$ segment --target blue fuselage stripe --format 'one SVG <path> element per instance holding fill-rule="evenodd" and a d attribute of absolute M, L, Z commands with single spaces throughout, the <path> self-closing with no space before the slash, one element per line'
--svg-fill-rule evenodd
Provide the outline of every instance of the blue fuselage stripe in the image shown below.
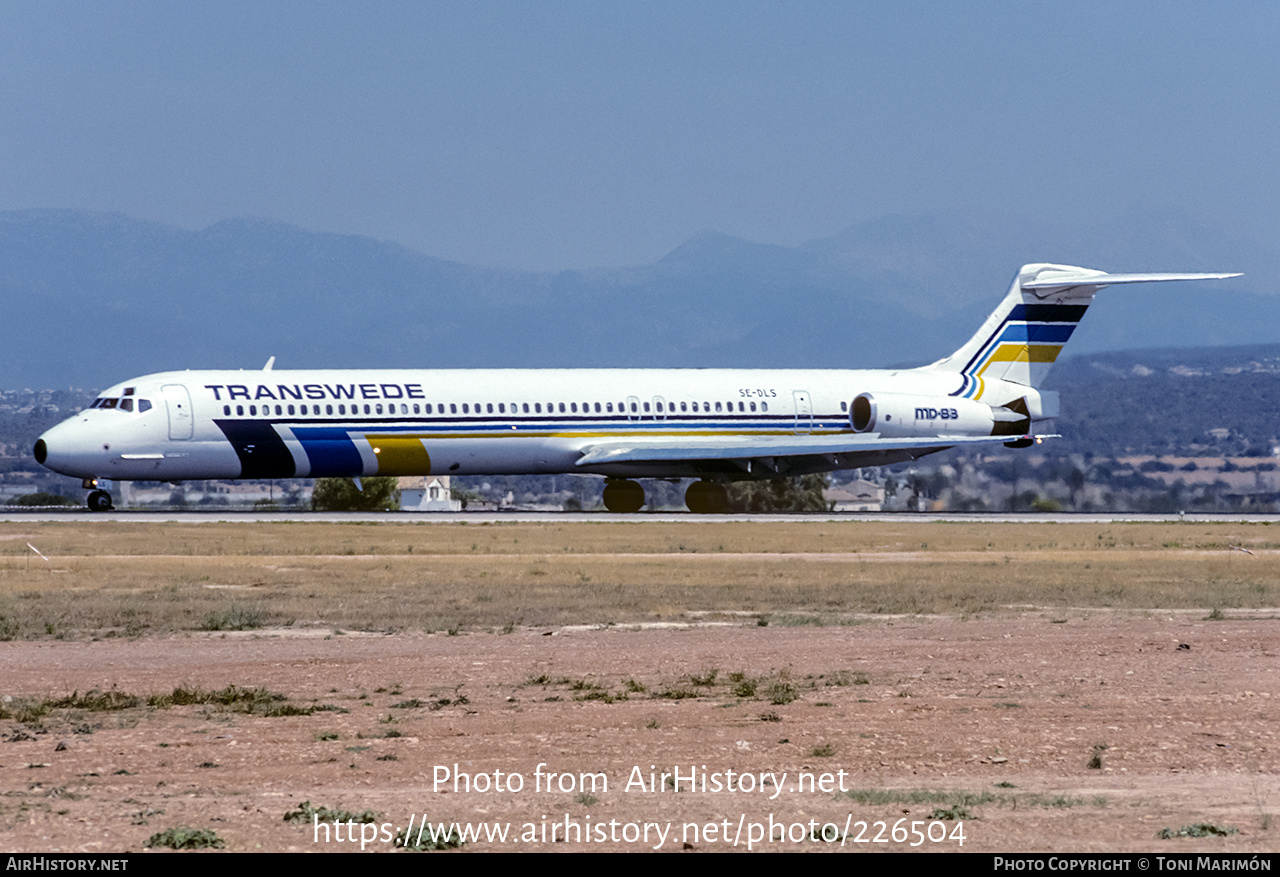
<path fill-rule="evenodd" d="M 351 477 L 360 475 L 364 467 L 363 460 L 349 434 L 350 429 L 343 427 L 321 427 L 295 428 L 291 431 L 301 443 L 309 461 L 311 477 Z"/>

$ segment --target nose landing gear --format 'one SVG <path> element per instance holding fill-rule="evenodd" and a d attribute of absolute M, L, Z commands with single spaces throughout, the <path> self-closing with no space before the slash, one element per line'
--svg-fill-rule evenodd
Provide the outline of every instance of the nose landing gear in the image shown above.
<path fill-rule="evenodd" d="M 112 510 L 113 505 L 110 493 L 104 490 L 99 489 L 99 482 L 97 478 L 89 477 L 82 480 L 82 488 L 91 490 L 86 501 L 86 505 L 91 512 L 103 512 Z"/>
<path fill-rule="evenodd" d="M 95 512 L 104 512 L 112 510 L 113 506 L 111 496 L 108 492 L 100 490 L 94 490 L 87 498 L 87 506 L 90 511 Z"/>

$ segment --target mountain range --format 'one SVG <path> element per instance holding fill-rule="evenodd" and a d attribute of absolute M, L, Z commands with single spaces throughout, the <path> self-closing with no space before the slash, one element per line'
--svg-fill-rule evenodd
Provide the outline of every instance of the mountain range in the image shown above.
<path fill-rule="evenodd" d="M 259 368 L 273 355 L 278 367 L 868 367 L 923 364 L 944 356 L 963 343 L 1002 297 L 1014 272 L 1023 262 L 1056 261 L 1115 271 L 1246 271 L 1246 277 L 1212 284 L 1171 284 L 1103 291 L 1071 343 L 1070 353 L 1138 348 L 1268 343 L 1280 336 L 1280 297 L 1271 293 L 1280 254 L 1260 242 L 1240 240 L 1180 217 L 1136 215 L 1104 227 L 1061 230 L 1042 220 L 983 221 L 959 215 L 885 216 L 861 222 L 832 236 L 791 246 L 757 243 L 714 232 L 701 232 L 650 265 L 543 272 L 459 264 L 367 237 L 315 232 L 269 220 L 228 219 L 198 231 L 114 214 L 61 210 L 0 212 L 0 298 L 7 308 L 0 352 L 0 388 L 97 388 L 143 373 L 184 368 Z"/>

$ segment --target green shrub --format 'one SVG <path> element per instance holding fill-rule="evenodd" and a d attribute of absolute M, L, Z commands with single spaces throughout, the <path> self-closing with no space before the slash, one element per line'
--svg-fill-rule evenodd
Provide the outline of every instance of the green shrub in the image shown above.
<path fill-rule="evenodd" d="M 146 843 L 146 847 L 152 848 L 159 847 L 168 847 L 176 850 L 199 849 L 221 849 L 225 847 L 225 842 L 217 836 L 216 832 L 208 829 L 198 829 L 183 827 L 169 829 L 152 835 Z"/>

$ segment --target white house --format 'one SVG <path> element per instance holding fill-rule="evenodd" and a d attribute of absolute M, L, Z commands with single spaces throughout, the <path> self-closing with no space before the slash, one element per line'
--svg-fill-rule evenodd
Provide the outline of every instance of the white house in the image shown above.
<path fill-rule="evenodd" d="M 398 479 L 398 488 L 400 495 L 400 509 L 407 511 L 461 511 L 462 502 L 451 497 L 450 476 L 439 476 L 403 476 Z"/>

